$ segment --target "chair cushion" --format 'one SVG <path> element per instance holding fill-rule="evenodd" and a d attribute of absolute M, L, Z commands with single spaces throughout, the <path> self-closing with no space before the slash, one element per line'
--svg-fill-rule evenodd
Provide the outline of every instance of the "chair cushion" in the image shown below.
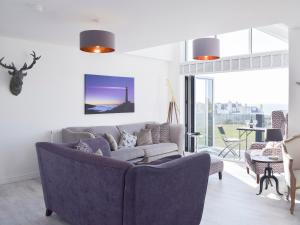
<path fill-rule="evenodd" d="M 111 156 L 112 158 L 124 161 L 134 160 L 132 159 L 140 158 L 144 157 L 144 150 L 137 147 L 133 147 L 135 148 L 122 148 L 116 151 L 112 151 L 111 154 Z"/>
<path fill-rule="evenodd" d="M 177 144 L 173 143 L 161 143 L 157 144 L 141 146 L 136 147 L 142 149 L 145 151 L 145 156 L 148 157 L 154 156 L 166 153 L 172 152 L 178 150 L 178 148 Z"/>

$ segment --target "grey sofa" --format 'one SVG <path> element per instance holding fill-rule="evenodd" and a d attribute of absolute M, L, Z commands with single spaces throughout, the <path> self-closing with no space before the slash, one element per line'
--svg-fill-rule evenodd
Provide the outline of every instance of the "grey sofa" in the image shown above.
<path fill-rule="evenodd" d="M 116 151 L 112 151 L 111 154 L 112 158 L 113 158 L 125 161 L 129 161 L 133 162 L 138 161 L 150 162 L 155 160 L 169 156 L 183 153 L 184 145 L 184 129 L 183 125 L 170 124 L 170 138 L 169 136 L 170 143 L 162 143 L 150 145 L 138 146 L 131 148 L 123 148 Z M 82 140 L 96 137 L 101 136 L 106 133 L 110 134 L 114 137 L 117 142 L 119 142 L 120 136 L 120 131 L 124 130 L 129 133 L 132 134 L 141 130 L 145 128 L 146 124 L 150 124 L 155 122 L 144 122 L 142 123 L 135 123 L 122 125 L 112 126 L 105 126 L 83 127 L 69 127 L 62 130 L 62 139 L 63 143 L 69 143 L 77 141 L 80 139 Z"/>
<path fill-rule="evenodd" d="M 47 216 L 49 216 L 54 212 L 72 225 L 190 225 L 199 225 L 202 216 L 207 186 L 210 163 L 210 156 L 204 152 L 177 159 L 158 165 L 143 165 L 135 166 L 131 163 L 124 161 L 116 160 L 106 156 L 110 154 L 107 144 L 102 138 L 88 140 L 88 144 L 95 152 L 98 147 L 102 146 L 104 157 L 73 150 L 68 144 L 38 143 L 36 145 Z"/>

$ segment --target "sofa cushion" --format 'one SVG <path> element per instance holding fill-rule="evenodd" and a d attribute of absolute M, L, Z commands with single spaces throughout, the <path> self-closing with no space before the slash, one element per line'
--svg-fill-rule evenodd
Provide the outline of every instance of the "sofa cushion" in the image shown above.
<path fill-rule="evenodd" d="M 106 133 L 105 132 L 104 137 L 108 142 L 110 146 L 111 151 L 116 151 L 118 149 L 118 145 L 116 141 L 112 135 L 108 133 Z"/>
<path fill-rule="evenodd" d="M 96 126 L 94 127 L 90 127 L 85 129 L 84 131 L 91 133 L 97 137 L 99 136 L 103 136 L 106 133 L 111 134 L 118 143 L 120 137 L 120 133 L 117 127 L 115 126 Z"/>
<path fill-rule="evenodd" d="M 135 133 L 137 136 L 137 146 L 148 145 L 149 145 L 153 144 L 152 140 L 151 129 L 142 129 L 139 133 Z"/>
<path fill-rule="evenodd" d="M 162 143 L 166 143 L 170 142 L 170 127 L 169 123 L 163 123 L 165 124 L 161 124 L 160 127 L 160 142 Z"/>
<path fill-rule="evenodd" d="M 136 147 L 132 148 L 122 148 L 116 151 L 111 152 L 111 156 L 112 158 L 124 161 L 127 161 L 132 160 L 138 158 L 143 158 L 144 156 L 144 150 Z"/>
<path fill-rule="evenodd" d="M 88 139 L 84 140 L 84 142 L 88 144 L 93 150 L 94 154 L 100 148 L 103 155 L 104 156 L 109 157 L 111 156 L 111 152 L 109 144 L 106 140 L 105 138 L 101 137 L 96 137 L 98 138 Z"/>
<path fill-rule="evenodd" d="M 78 142 L 74 144 L 73 149 L 79 151 L 89 153 L 93 153 L 93 151 L 91 147 L 86 143 L 81 140 L 78 141 Z"/>
<path fill-rule="evenodd" d="M 145 129 L 146 125 L 146 124 L 150 124 L 152 122 L 148 122 L 146 123 L 135 123 L 122 125 L 118 125 L 117 128 L 118 128 L 120 132 L 124 130 L 129 133 L 131 134 L 138 133 L 141 129 Z"/>
<path fill-rule="evenodd" d="M 119 147 L 134 147 L 136 145 L 137 141 L 137 136 L 133 135 L 132 135 L 128 133 L 124 130 L 120 132 L 122 133 L 121 134 L 119 143 Z"/>
<path fill-rule="evenodd" d="M 146 128 L 149 129 L 151 129 L 152 140 L 153 144 L 157 144 L 160 143 L 160 124 L 146 124 Z"/>
<path fill-rule="evenodd" d="M 146 157 L 150 157 L 153 156 L 167 153 L 172 152 L 178 150 L 178 148 L 177 144 L 173 143 L 161 143 L 157 144 L 141 146 L 136 147 L 142 149 L 145 151 L 145 155 Z"/>

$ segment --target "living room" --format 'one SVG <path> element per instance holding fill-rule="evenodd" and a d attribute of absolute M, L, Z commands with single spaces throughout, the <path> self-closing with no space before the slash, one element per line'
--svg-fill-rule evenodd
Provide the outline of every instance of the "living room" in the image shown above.
<path fill-rule="evenodd" d="M 238 1 L 215 2 L 195 1 L 176 2 L 167 0 L 162 2 L 128 1 L 123 2 L 90 0 L 86 1 L 12 0 L 0 0 L 0 64 L 0 97 L 2 104 L 0 116 L 1 132 L 0 165 L 0 225 L 31 224 L 72 224 L 76 225 L 115 224 L 139 225 L 154 224 L 175 225 L 208 224 L 299 224 L 300 219 L 299 190 L 294 197 L 296 203 L 291 207 L 293 196 L 287 201 L 288 187 L 293 190 L 293 184 L 286 181 L 286 169 L 280 173 L 274 172 L 279 182 L 279 195 L 273 181 L 257 179 L 255 171 L 247 174 L 244 155 L 256 137 L 251 133 L 247 148 L 243 137 L 241 151 L 236 147 L 223 155 L 217 156 L 225 146 L 216 126 L 223 125 L 232 138 L 239 138 L 237 128 L 250 126 L 250 119 L 257 120 L 254 110 L 244 118 L 245 123 L 231 123 L 233 131 L 229 131 L 226 123 L 216 123 L 215 116 L 212 125 L 208 125 L 209 112 L 205 111 L 205 120 L 194 115 L 195 95 L 186 81 L 186 77 L 214 79 L 215 85 L 213 107 L 216 114 L 219 100 L 224 105 L 228 91 L 223 87 L 222 78 L 243 81 L 242 74 L 248 73 L 250 87 L 261 76 L 253 73 L 264 71 L 269 78 L 277 71 L 279 79 L 257 81 L 259 89 L 283 86 L 282 90 L 269 93 L 263 91 L 251 94 L 260 104 L 269 101 L 287 106 L 272 108 L 266 117 L 271 121 L 271 111 L 279 110 L 288 115 L 285 120 L 286 132 L 278 142 L 286 144 L 289 154 L 289 140 L 300 133 L 298 118 L 300 93 L 299 85 L 300 25 L 298 14 L 299 3 L 295 1 L 248 1 L 242 3 Z M 284 32 L 284 48 L 267 50 L 262 53 L 277 52 L 270 54 L 272 62 L 268 68 L 248 70 L 241 68 L 235 71 L 215 71 L 217 63 L 237 59 L 230 55 L 222 55 L 223 49 L 230 49 L 230 45 L 219 36 L 238 31 L 255 29 L 268 26 L 264 33 L 270 35 L 271 27 Z M 60 191 L 80 183 L 80 190 L 92 192 L 88 187 L 82 187 L 83 183 L 104 187 L 111 185 L 112 180 L 105 182 L 93 174 L 84 175 L 85 167 L 75 167 L 85 160 L 91 160 L 99 166 L 109 164 L 112 156 L 112 166 L 125 169 L 117 184 L 126 187 L 127 178 L 131 188 L 143 197 L 141 202 L 133 202 L 133 192 L 127 193 L 125 189 L 113 190 L 101 189 L 102 193 L 84 197 L 72 189 L 71 194 Z M 67 182 L 56 183 L 66 171 L 58 158 L 47 155 L 47 151 L 67 152 L 65 144 L 87 139 L 86 134 L 91 139 L 101 140 L 101 156 L 83 156 L 84 160 L 78 158 L 78 151 L 69 157 L 77 162 L 69 166 L 80 173 L 63 177 Z M 187 42 L 193 47 L 193 40 L 208 38 L 220 40 L 221 55 L 213 60 L 193 60 L 187 57 Z M 114 142 L 110 139 L 120 139 L 123 130 L 135 138 L 135 149 L 113 150 Z M 234 56 L 248 57 L 253 67 L 253 58 L 262 52 L 240 52 Z M 82 46 L 96 37 L 99 44 L 93 50 L 94 54 Z M 167 176 L 160 180 L 158 175 L 153 177 L 152 168 L 157 168 L 157 174 L 164 170 L 169 171 Z M 200 71 L 201 63 L 213 63 L 213 71 Z M 116 201 L 117 197 L 122 208 L 103 207 Z M 267 134 L 266 128 L 274 128 L 270 122 L 261 127 L 253 125 Z M 282 171 L 284 164 L 280 150 L 280 156 L 269 160 L 281 161 Z M 236 88 L 236 96 L 242 100 L 242 88 Z M 261 183 L 270 186 L 258 195 Z M 274 55 L 280 55 L 280 65 L 275 64 Z M 214 45 L 204 44 L 208 51 L 214 50 Z M 143 177 L 138 176 L 140 170 L 151 175 Z M 293 159 L 295 166 L 300 159 L 296 153 Z M 34 145 L 43 142 L 38 153 Z M 155 130 L 158 126 L 160 131 L 156 141 Z M 210 154 L 213 147 L 217 147 L 217 154 Z M 161 207 L 156 209 L 150 204 L 159 203 Z M 110 46 L 102 50 L 102 41 Z M 75 176 L 81 175 L 83 180 L 76 181 Z M 78 201 L 81 206 L 68 207 Z M 133 184 L 145 185 L 141 190 Z M 57 186 L 57 193 L 48 191 Z M 170 218 L 164 217 L 162 213 L 170 213 Z M 59 161 L 56 166 L 50 167 L 55 160 Z M 169 211 L 163 207 L 170 202 Z M 192 121 L 200 121 L 199 128 Z M 72 201 L 66 202 L 67 196 L 72 197 Z M 201 93 L 200 99 L 209 99 Z M 127 170 L 135 172 L 126 176 Z M 148 202 L 140 208 L 142 201 Z M 114 137 L 101 137 L 110 134 Z M 152 177 L 158 178 L 151 183 Z M 214 172 L 211 165 L 216 165 Z"/>

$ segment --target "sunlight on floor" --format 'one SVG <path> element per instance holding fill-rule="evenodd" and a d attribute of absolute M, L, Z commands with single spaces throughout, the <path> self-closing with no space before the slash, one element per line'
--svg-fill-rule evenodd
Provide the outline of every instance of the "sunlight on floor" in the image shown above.
<path fill-rule="evenodd" d="M 243 162 L 228 162 L 224 161 L 225 172 L 238 179 L 244 183 L 248 185 L 253 188 L 257 188 L 258 186 L 256 183 L 255 179 L 246 173 L 246 170 L 244 166 L 243 167 Z"/>

